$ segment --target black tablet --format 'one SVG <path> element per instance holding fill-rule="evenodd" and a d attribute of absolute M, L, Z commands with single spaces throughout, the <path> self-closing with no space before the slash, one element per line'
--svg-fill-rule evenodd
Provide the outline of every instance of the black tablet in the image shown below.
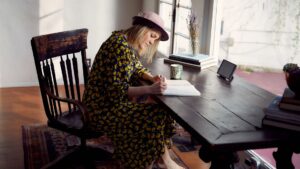
<path fill-rule="evenodd" d="M 218 69 L 217 74 L 221 77 L 228 81 L 231 81 L 233 78 L 233 74 L 237 66 L 236 64 L 229 62 L 229 61 L 224 59 L 221 64 L 219 68 Z"/>

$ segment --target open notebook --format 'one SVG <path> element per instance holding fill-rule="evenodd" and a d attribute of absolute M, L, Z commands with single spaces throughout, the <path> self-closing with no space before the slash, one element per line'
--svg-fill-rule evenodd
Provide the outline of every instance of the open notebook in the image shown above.
<path fill-rule="evenodd" d="M 189 81 L 185 80 L 166 80 L 167 85 L 167 89 L 163 92 L 163 95 L 183 96 L 200 96 L 201 94 Z"/>

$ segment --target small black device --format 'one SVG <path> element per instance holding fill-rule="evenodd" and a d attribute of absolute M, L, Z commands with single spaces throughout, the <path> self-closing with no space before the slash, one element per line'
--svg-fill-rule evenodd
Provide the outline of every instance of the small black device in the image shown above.
<path fill-rule="evenodd" d="M 223 59 L 223 61 L 221 63 L 220 67 L 218 69 L 217 73 L 219 76 L 220 77 L 226 80 L 227 81 L 232 81 L 233 79 L 233 74 L 237 66 L 236 64 L 232 63 L 227 60 Z"/>

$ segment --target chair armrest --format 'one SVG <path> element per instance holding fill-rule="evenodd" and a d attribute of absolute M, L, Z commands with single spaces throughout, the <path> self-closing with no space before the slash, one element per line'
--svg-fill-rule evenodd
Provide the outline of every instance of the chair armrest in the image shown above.
<path fill-rule="evenodd" d="M 81 119 L 83 122 L 84 125 L 86 121 L 85 116 L 86 112 L 87 114 L 87 109 L 85 105 L 81 102 L 80 101 L 68 98 L 59 97 L 54 95 L 49 89 L 50 88 L 45 88 L 46 94 L 54 100 L 63 102 L 72 104 L 76 106 L 77 108 L 78 106 L 79 111 L 81 114 Z"/>

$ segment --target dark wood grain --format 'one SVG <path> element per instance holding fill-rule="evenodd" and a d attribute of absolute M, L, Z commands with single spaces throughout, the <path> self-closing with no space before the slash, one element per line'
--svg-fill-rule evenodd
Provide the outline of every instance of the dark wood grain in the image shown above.
<path fill-rule="evenodd" d="M 44 60 L 48 58 L 54 57 L 67 54 L 79 52 L 86 49 L 87 47 L 87 38 L 88 30 L 86 29 L 79 29 L 76 31 L 65 31 L 65 32 L 64 36 L 58 33 L 49 34 L 32 38 L 33 43 L 37 44 L 36 45 L 36 53 L 39 57 L 39 61 Z M 58 43 L 62 45 L 57 45 Z"/>
<path fill-rule="evenodd" d="M 233 81 L 229 83 L 218 77 L 216 73 L 217 67 L 201 70 L 202 71 L 187 67 L 183 67 L 183 78 L 191 82 L 201 93 L 200 97 L 155 96 L 156 99 L 170 109 L 173 117 L 193 135 L 197 139 L 203 144 L 209 146 L 215 151 L 230 151 L 251 149 L 273 147 L 300 141 L 300 134 L 283 130 L 262 128 L 261 122 L 264 115 L 263 109 L 271 102 L 275 95 L 265 90 L 251 84 L 236 76 Z M 151 64 L 144 64 L 149 68 L 153 74 L 161 74 L 169 78 L 170 69 L 168 64 L 163 63 L 163 59 L 157 59 Z M 293 140 L 288 138 L 294 138 Z"/>

